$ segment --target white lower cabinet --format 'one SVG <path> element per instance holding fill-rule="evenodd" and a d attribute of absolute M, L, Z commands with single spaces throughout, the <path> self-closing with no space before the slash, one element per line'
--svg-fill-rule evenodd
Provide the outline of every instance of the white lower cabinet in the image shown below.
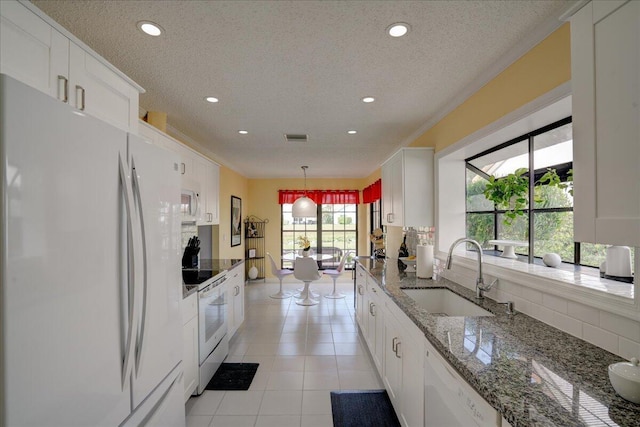
<path fill-rule="evenodd" d="M 423 395 L 424 391 L 423 376 L 423 368 L 424 336 L 414 324 L 389 300 L 384 320 L 384 329 L 383 380 L 397 415 L 402 425 L 408 427 L 424 425 Z"/>
<path fill-rule="evenodd" d="M 235 333 L 242 324 L 244 320 L 244 268 L 241 266 L 237 266 L 227 273 L 227 287 L 229 294 L 229 304 L 227 324 L 229 339 L 231 339 Z"/>
<path fill-rule="evenodd" d="M 434 348 L 414 322 L 387 296 L 361 265 L 357 264 L 356 271 L 356 317 L 372 358 L 376 364 L 401 425 L 405 427 L 423 426 L 428 427 L 489 427 L 510 427 L 509 423 L 476 392 Z"/>
<path fill-rule="evenodd" d="M 367 274 L 364 269 L 360 264 L 356 264 L 356 277 L 355 281 L 356 289 L 356 320 L 366 340 L 367 322 L 367 316 L 368 314 L 366 306 L 367 278 Z"/>
<path fill-rule="evenodd" d="M 184 401 L 186 402 L 196 389 L 198 385 L 198 325 L 197 292 L 195 292 L 182 300 L 183 339 L 183 359 L 184 381 Z"/>
<path fill-rule="evenodd" d="M 376 284 L 372 283 L 367 286 L 365 306 L 367 321 L 366 337 L 370 352 L 379 373 L 382 375 L 384 346 L 384 309 L 386 296 L 382 295 L 382 292 Z"/>
<path fill-rule="evenodd" d="M 501 417 L 444 359 L 429 342 L 425 340 L 424 377 L 424 427 L 439 427 L 443 426 L 454 427 L 501 427 Z M 508 422 L 502 426 L 509 426 Z"/>

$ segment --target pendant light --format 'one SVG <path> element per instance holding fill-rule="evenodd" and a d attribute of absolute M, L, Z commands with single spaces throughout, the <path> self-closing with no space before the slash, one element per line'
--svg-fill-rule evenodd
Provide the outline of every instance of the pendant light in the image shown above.
<path fill-rule="evenodd" d="M 292 216 L 295 218 L 308 218 L 310 217 L 315 218 L 317 215 L 317 207 L 314 201 L 306 196 L 306 170 L 309 166 L 300 166 L 303 170 L 304 174 L 304 196 L 297 199 L 294 203 L 292 207 Z"/>

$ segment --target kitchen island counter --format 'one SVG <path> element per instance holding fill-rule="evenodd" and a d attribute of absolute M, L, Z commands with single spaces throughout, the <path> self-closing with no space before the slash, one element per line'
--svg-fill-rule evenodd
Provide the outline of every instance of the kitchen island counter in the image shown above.
<path fill-rule="evenodd" d="M 477 304 L 495 315 L 494 317 L 451 317 L 429 314 L 403 292 L 402 288 L 447 288 L 469 300 L 476 303 L 474 291 L 441 277 L 434 279 L 417 279 L 415 273 L 407 273 L 399 269 L 395 259 L 380 260 L 360 257 L 358 261 L 379 286 L 424 334 L 429 341 L 478 393 L 514 427 L 529 426 L 640 426 L 640 406 L 623 399 L 616 394 L 608 379 L 608 365 L 624 359 L 521 313 L 511 315 L 506 313 L 505 307 L 488 298 Z"/>

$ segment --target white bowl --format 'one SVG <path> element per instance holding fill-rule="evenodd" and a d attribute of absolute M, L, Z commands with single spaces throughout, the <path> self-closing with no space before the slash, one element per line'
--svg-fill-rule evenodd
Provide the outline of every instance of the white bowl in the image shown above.
<path fill-rule="evenodd" d="M 617 393 L 625 399 L 637 404 L 640 404 L 640 368 L 638 359 L 632 358 L 630 362 L 621 362 L 609 365 L 608 370 L 610 382 Z"/>

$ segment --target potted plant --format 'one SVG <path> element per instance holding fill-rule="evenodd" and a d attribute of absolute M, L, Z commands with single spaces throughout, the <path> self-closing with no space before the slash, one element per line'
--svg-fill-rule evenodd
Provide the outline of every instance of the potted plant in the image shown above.
<path fill-rule="evenodd" d="M 307 257 L 309 256 L 310 250 L 310 242 L 306 236 L 299 236 L 298 239 L 298 244 L 301 249 L 302 247 L 302 256 Z"/>
<path fill-rule="evenodd" d="M 484 193 L 485 198 L 493 202 L 498 209 L 505 209 L 503 224 L 511 226 L 517 217 L 524 215 L 524 210 L 527 206 L 529 185 L 529 179 L 525 175 L 529 170 L 525 168 L 520 168 L 513 172 L 503 177 L 497 178 L 493 175 L 489 177 Z M 572 178 L 572 170 L 569 171 L 568 182 L 563 184 L 555 169 L 550 169 L 533 185 L 538 186 L 544 185 L 551 186 L 556 186 L 561 189 L 568 188 L 571 195 L 573 195 Z M 539 193 L 534 190 L 534 201 L 538 203 L 543 201 Z"/>

